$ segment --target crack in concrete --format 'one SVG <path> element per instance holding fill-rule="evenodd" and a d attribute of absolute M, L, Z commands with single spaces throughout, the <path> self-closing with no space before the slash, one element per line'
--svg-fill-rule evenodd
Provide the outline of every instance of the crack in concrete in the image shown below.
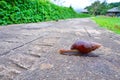
<path fill-rule="evenodd" d="M 35 41 L 43 37 L 44 36 L 39 36 L 41 37 L 37 37 L 37 38 L 25 43 L 14 48 L 7 51 L 2 54 L 0 54 L 0 57 L 8 54 L 12 51 L 22 47 L 26 45 Z"/>
<path fill-rule="evenodd" d="M 88 31 L 85 26 L 84 29 L 88 35 L 88 37 L 92 37 L 92 36 Z"/>

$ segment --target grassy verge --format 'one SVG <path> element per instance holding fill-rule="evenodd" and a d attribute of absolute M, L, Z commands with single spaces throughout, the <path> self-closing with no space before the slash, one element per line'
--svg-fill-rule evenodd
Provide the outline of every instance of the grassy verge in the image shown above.
<path fill-rule="evenodd" d="M 118 34 L 120 34 L 120 17 L 108 17 L 104 16 L 100 16 L 98 17 L 93 17 L 92 20 L 93 20 L 100 26 L 108 29 Z"/>

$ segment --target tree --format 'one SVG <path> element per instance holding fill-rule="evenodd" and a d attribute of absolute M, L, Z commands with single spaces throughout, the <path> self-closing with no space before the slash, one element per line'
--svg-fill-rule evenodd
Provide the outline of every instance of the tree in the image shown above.
<path fill-rule="evenodd" d="M 113 3 L 108 4 L 113 8 L 113 7 L 117 7 L 120 6 L 120 2 L 117 2 Z"/>
<path fill-rule="evenodd" d="M 89 13 L 93 15 L 105 15 L 107 11 L 107 10 L 111 8 L 111 4 L 110 6 L 106 1 L 106 0 L 105 1 L 101 3 L 100 1 L 96 1 L 89 6 L 85 8 L 88 9 Z"/>
<path fill-rule="evenodd" d="M 109 9 L 108 5 L 109 4 L 105 1 L 101 3 L 99 11 L 100 13 L 100 15 L 105 15 L 108 9 Z"/>
<path fill-rule="evenodd" d="M 95 15 L 99 14 L 98 10 L 100 7 L 100 1 L 95 1 L 95 2 L 91 4 L 92 5 L 85 8 L 88 9 L 89 13 L 93 15 Z"/>

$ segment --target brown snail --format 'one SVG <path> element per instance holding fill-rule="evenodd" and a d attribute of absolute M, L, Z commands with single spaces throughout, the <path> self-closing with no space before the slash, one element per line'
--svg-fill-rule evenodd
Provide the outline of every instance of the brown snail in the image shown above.
<path fill-rule="evenodd" d="M 76 41 L 73 45 L 72 45 L 70 50 L 68 50 L 62 49 L 58 51 L 60 52 L 58 53 L 63 54 L 67 52 L 79 52 L 85 54 L 87 54 L 99 48 L 100 46 L 101 48 L 101 44 L 94 42 L 85 41 L 81 40 Z"/>

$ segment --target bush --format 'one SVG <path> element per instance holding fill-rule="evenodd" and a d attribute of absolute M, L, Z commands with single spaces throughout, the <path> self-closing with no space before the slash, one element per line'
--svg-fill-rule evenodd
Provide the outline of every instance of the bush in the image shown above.
<path fill-rule="evenodd" d="M 70 6 L 70 8 L 57 6 L 58 5 L 53 4 L 46 0 L 1 0 L 0 3 L 0 8 L 1 6 L 0 13 L 0 25 L 12 24 L 25 23 L 35 22 L 44 21 L 54 20 L 63 19 L 69 18 L 84 17 L 89 17 L 90 15 L 83 14 L 79 14 L 74 11 Z"/>

